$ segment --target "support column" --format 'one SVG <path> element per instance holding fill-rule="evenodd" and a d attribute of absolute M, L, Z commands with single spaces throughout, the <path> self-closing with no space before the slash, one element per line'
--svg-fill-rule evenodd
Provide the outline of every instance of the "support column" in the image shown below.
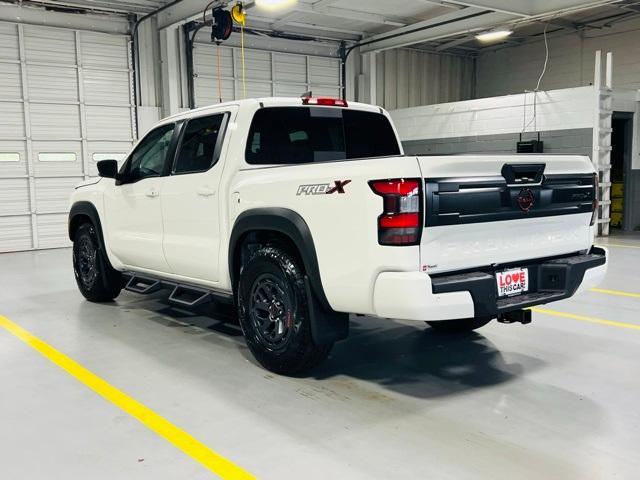
<path fill-rule="evenodd" d="M 162 116 L 166 117 L 180 112 L 182 108 L 182 91 L 181 72 L 180 29 L 177 27 L 170 27 L 161 31 L 160 32 L 161 82 L 162 86 Z"/>

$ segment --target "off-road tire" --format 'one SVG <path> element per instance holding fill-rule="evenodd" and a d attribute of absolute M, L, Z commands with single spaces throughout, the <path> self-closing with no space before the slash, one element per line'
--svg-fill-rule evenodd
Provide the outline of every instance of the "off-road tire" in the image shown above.
<path fill-rule="evenodd" d="M 255 358 L 263 367 L 275 373 L 286 375 L 294 375 L 313 368 L 325 360 L 333 345 L 316 345 L 313 341 L 311 332 L 308 300 L 305 288 L 304 273 L 294 256 L 279 247 L 265 246 L 254 251 L 241 269 L 237 292 L 238 318 L 248 347 Z"/>
<path fill-rule="evenodd" d="M 74 236 L 73 251 L 73 265 L 76 282 L 81 293 L 88 300 L 94 302 L 105 302 L 114 300 L 121 293 L 123 280 L 121 273 L 113 269 L 105 255 L 104 251 L 100 248 L 96 230 L 92 223 L 84 223 L 77 230 Z"/>
<path fill-rule="evenodd" d="M 493 319 L 489 317 L 480 317 L 476 318 L 458 319 L 453 320 L 435 321 L 425 322 L 437 331 L 449 334 L 459 334 L 469 332 L 475 330 L 484 326 L 490 322 Z"/>

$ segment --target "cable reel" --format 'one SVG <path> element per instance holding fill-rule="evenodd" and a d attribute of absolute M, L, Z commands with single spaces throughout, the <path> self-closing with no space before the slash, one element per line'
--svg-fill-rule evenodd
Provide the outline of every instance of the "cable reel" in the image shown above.
<path fill-rule="evenodd" d="M 221 8 L 217 8 L 212 11 L 213 25 L 211 39 L 218 44 L 228 39 L 233 31 L 233 19 L 231 13 Z"/>

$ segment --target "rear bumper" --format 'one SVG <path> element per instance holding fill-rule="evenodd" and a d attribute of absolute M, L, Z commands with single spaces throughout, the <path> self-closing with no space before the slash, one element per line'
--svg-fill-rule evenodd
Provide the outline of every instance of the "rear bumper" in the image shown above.
<path fill-rule="evenodd" d="M 421 272 L 386 272 L 379 275 L 374 288 L 374 308 L 377 316 L 391 318 L 431 321 L 487 316 L 494 317 L 512 311 L 569 298 L 575 294 L 599 285 L 607 271 L 607 251 L 594 246 L 588 254 L 576 255 L 525 262 L 513 266 L 529 268 L 530 291 L 525 294 L 514 297 L 498 298 L 494 270 L 488 269 L 431 277 Z M 511 267 L 505 265 L 499 269 Z"/>

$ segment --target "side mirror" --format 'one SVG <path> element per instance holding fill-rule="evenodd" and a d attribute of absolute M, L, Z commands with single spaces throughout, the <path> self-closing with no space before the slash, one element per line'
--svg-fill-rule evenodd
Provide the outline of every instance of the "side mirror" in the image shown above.
<path fill-rule="evenodd" d="M 105 160 L 97 161 L 97 165 L 98 171 L 100 176 L 104 178 L 112 178 L 116 179 L 118 174 L 118 165 L 116 160 L 109 159 Z"/>

